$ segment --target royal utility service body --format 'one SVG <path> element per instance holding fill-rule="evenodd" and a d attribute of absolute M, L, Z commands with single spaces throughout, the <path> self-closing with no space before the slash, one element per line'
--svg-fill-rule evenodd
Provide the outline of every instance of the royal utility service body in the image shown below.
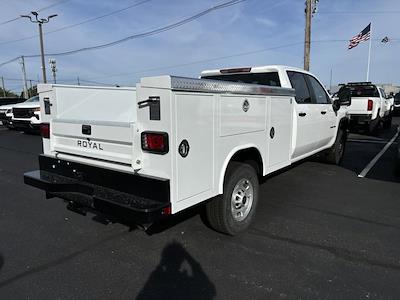
<path fill-rule="evenodd" d="M 48 84 L 39 86 L 42 120 L 46 124 L 42 126 L 44 154 L 40 156 L 40 170 L 25 173 L 25 182 L 46 191 L 48 198 L 56 196 L 68 200 L 71 206 L 81 210 L 88 207 L 112 214 L 127 213 L 134 222 L 147 223 L 205 202 L 208 220 L 216 230 L 233 235 L 246 229 L 253 218 L 258 199 L 258 178 L 288 166 L 292 163 L 323 151 L 323 158 L 332 163 L 339 163 L 343 155 L 347 129 L 346 109 L 340 107 L 339 101 L 333 102 L 321 83 L 312 74 L 299 69 L 281 66 L 204 71 L 201 79 L 164 76 L 142 78 L 135 89 L 119 88 L 108 94 L 99 87 L 97 94 L 87 97 L 74 87 Z"/>

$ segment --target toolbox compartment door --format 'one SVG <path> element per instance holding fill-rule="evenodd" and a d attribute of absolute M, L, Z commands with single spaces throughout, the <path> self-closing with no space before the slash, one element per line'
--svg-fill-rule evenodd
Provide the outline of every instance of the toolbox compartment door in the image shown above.
<path fill-rule="evenodd" d="M 178 147 L 176 156 L 177 186 L 178 201 L 184 200 L 190 197 L 207 191 L 212 188 L 213 178 L 213 167 L 214 135 L 213 131 L 214 123 L 213 109 L 214 105 L 214 95 L 177 93 L 175 96 L 176 110 L 175 116 L 176 128 L 176 144 Z M 188 151 L 187 156 L 180 148 L 187 140 Z"/>

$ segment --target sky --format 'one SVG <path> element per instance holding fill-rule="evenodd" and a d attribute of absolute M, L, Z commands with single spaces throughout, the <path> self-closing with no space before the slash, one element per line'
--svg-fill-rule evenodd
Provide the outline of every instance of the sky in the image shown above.
<path fill-rule="evenodd" d="M 238 4 L 211 12 L 187 24 L 155 35 L 130 40 L 111 47 L 61 56 L 46 56 L 47 80 L 52 79 L 47 60 L 55 57 L 57 64 L 57 79 L 59 83 L 76 84 L 78 75 L 82 84 L 98 83 L 105 84 L 134 85 L 143 77 L 169 74 L 182 76 L 197 77 L 202 70 L 232 67 L 280 64 L 299 67 L 303 66 L 305 9 L 304 0 L 247 0 Z M 104 44 L 136 34 L 145 32 L 178 22 L 228 0 L 118 0 L 114 1 L 98 0 L 0 0 L 1 9 L 0 24 L 0 64 L 21 55 L 34 55 L 40 53 L 37 25 L 24 18 L 1 24 L 36 9 L 42 18 L 55 14 L 59 15 L 43 25 L 45 53 L 52 54 Z M 319 0 L 317 11 L 312 19 L 312 36 L 310 69 L 326 86 L 351 81 L 365 81 L 366 77 L 369 41 L 348 51 L 348 40 L 372 22 L 372 38 L 370 80 L 376 83 L 392 83 L 400 86 L 400 37 L 398 20 L 400 16 L 400 0 L 381 0 L 378 7 L 373 0 Z M 0 76 L 5 77 L 5 85 L 7 90 L 22 91 L 21 68 L 18 60 L 0 67 Z M 25 59 L 28 80 L 41 80 L 40 57 Z M 48 32 L 123 9 L 132 6 L 118 13 L 53 33 Z M 379 41 L 387 35 L 390 41 L 384 44 Z M 32 38 L 15 42 L 26 37 Z"/>

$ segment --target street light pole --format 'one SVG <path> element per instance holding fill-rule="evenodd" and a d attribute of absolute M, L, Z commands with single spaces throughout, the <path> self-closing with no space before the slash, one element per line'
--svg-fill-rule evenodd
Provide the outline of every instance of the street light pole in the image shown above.
<path fill-rule="evenodd" d="M 43 81 L 45 83 L 47 83 L 46 72 L 45 64 L 44 51 L 43 36 L 42 23 L 39 22 L 39 30 L 40 40 L 41 58 L 42 69 Z"/>
<path fill-rule="evenodd" d="M 29 18 L 32 23 L 38 23 L 39 29 L 40 44 L 41 56 L 41 65 L 43 78 L 43 82 L 47 84 L 46 72 L 45 61 L 44 56 L 45 56 L 44 52 L 43 33 L 42 25 L 49 22 L 50 19 L 57 16 L 57 14 L 48 16 L 47 18 L 43 18 L 39 19 L 38 17 L 38 13 L 32 10 L 31 14 L 36 18 L 33 20 L 31 15 L 21 15 L 21 17 Z"/>

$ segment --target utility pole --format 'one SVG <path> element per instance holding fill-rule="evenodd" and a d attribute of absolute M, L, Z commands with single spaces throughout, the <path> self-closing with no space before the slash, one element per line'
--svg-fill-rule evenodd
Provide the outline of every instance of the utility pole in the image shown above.
<path fill-rule="evenodd" d="M 20 62 L 22 69 L 23 84 L 24 90 L 24 98 L 29 98 L 28 88 L 27 85 L 26 72 L 25 65 L 24 56 L 21 56 L 20 61 Z"/>
<path fill-rule="evenodd" d="M 77 84 L 80 85 L 80 80 L 78 75 L 77 78 Z"/>
<path fill-rule="evenodd" d="M 311 29 L 311 15 L 312 17 L 311 8 L 311 1 L 313 0 L 306 0 L 306 7 L 305 11 L 306 17 L 305 39 L 304 50 L 304 69 L 309 72 L 310 60 L 310 49 Z"/>
<path fill-rule="evenodd" d="M 56 74 L 57 70 L 56 65 L 56 60 L 54 59 L 49 59 L 49 62 L 53 77 L 53 81 L 55 85 L 56 83 Z"/>
<path fill-rule="evenodd" d="M 42 25 L 49 22 L 50 19 L 57 16 L 57 14 L 51 15 L 46 18 L 42 18 L 40 19 L 38 18 L 38 14 L 35 10 L 30 13 L 35 17 L 35 20 L 32 19 L 32 16 L 28 15 L 21 15 L 21 17 L 28 18 L 29 18 L 32 23 L 37 23 L 39 27 L 40 46 L 41 54 L 41 65 L 43 78 L 43 82 L 47 84 L 46 72 L 44 54 L 43 32 Z"/>
<path fill-rule="evenodd" d="M 2 75 L 1 79 L 2 83 L 3 97 L 6 97 L 6 93 L 4 81 L 4 77 Z"/>
<path fill-rule="evenodd" d="M 311 22 L 313 14 L 316 13 L 317 9 L 317 4 L 320 0 L 306 0 L 305 5 L 306 3 L 305 14 L 306 18 L 305 27 L 305 34 L 304 55 L 304 69 L 309 72 L 310 66 L 310 55 L 311 33 Z"/>

